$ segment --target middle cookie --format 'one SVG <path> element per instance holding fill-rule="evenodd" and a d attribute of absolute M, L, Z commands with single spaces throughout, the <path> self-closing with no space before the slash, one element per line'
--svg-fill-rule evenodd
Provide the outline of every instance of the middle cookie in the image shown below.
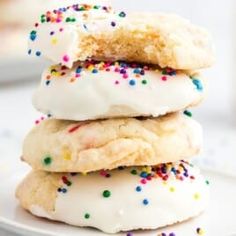
<path fill-rule="evenodd" d="M 103 62 L 87 61 L 76 63 L 72 69 L 68 69 L 64 66 L 56 65 L 47 69 L 43 74 L 41 83 L 33 98 L 33 103 L 36 109 L 46 114 L 50 114 L 56 119 L 77 120 L 77 121 L 107 118 L 124 117 L 152 116 L 157 117 L 168 113 L 182 110 L 190 106 L 195 105 L 201 101 L 205 93 L 204 81 L 196 75 L 190 75 L 189 73 L 181 71 L 176 71 L 172 69 L 161 69 L 157 66 L 144 65 L 132 63 L 116 62 Z"/>
<path fill-rule="evenodd" d="M 23 160 L 30 164 L 35 170 L 43 170 L 55 172 L 89 172 L 104 169 L 112 169 L 123 166 L 156 165 L 162 163 L 172 162 L 190 157 L 198 153 L 201 147 L 202 139 L 202 133 L 201 126 L 194 120 L 184 115 L 178 113 L 154 119 L 137 119 L 133 118 L 80 122 L 51 119 L 46 120 L 37 126 L 29 133 L 24 142 L 23 149 Z"/>

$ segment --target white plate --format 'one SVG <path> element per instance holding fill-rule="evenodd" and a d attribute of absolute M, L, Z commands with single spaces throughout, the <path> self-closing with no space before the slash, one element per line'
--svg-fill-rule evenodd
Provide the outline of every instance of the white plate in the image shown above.
<path fill-rule="evenodd" d="M 0 227 L 24 235 L 31 235 L 69 236 L 98 236 L 107 235 L 94 229 L 79 228 L 66 225 L 67 224 L 52 222 L 46 220 L 37 218 L 31 215 L 20 207 L 14 196 L 15 187 L 24 176 L 29 169 L 24 164 L 17 160 L 10 160 L 6 158 L 5 161 L 1 156 L 0 165 Z M 164 232 L 168 235 L 170 232 L 174 232 L 176 236 L 197 236 L 196 229 L 199 227 L 205 231 L 204 236 L 208 235 L 221 236 L 231 236 L 236 235 L 236 222 L 235 218 L 236 206 L 235 202 L 236 196 L 236 178 L 203 170 L 204 175 L 209 179 L 211 188 L 211 203 L 209 208 L 205 213 L 198 217 L 189 221 L 156 231 L 135 231 L 131 234 L 135 236 L 138 235 L 157 236 L 159 233 Z M 121 233 L 120 235 L 126 235 L 126 233 Z"/>

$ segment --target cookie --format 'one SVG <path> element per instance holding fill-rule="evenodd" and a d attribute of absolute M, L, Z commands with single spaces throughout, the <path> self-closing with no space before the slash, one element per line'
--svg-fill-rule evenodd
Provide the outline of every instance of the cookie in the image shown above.
<path fill-rule="evenodd" d="M 194 120 L 182 114 L 172 114 L 167 116 L 154 119 L 137 119 L 133 118 L 119 119 L 111 119 L 107 120 L 79 122 L 50 119 L 43 121 L 33 129 L 27 136 L 24 141 L 23 148 L 23 155 L 22 159 L 29 164 L 35 169 L 56 172 L 80 172 L 84 173 L 104 169 L 112 169 L 123 166 L 155 165 L 161 163 L 171 162 L 191 157 L 199 153 L 202 141 L 202 133 L 201 126 Z"/>
<path fill-rule="evenodd" d="M 87 175 L 75 174 L 59 174 L 37 171 L 32 171 L 19 186 L 16 194 L 22 206 L 36 216 L 47 218 L 52 220 L 61 221 L 72 225 L 86 227 L 93 227 L 101 230 L 107 233 L 115 233 L 121 231 L 127 231 L 139 229 L 155 229 L 186 220 L 199 214 L 206 208 L 208 201 L 209 194 L 208 183 L 199 172 L 198 169 L 183 161 L 175 163 L 162 164 L 155 167 L 140 167 L 122 168 L 110 171 L 103 171 L 91 173 Z"/>
<path fill-rule="evenodd" d="M 58 65 L 52 66 L 45 70 L 42 76 L 41 84 L 34 95 L 33 100 L 34 107 L 45 114 L 49 114 L 57 119 L 80 120 L 91 120 L 104 118 L 125 117 L 150 116 L 157 117 L 164 114 L 181 110 L 199 103 L 203 98 L 206 93 L 206 79 L 202 79 L 200 75 L 187 73 L 170 69 L 161 69 L 157 66 L 153 66 L 134 63 L 86 61 L 76 63 L 72 69 L 68 69 L 64 66 Z"/>
<path fill-rule="evenodd" d="M 212 45 L 210 36 L 205 30 L 192 24 L 187 20 L 175 15 L 158 13 L 134 13 L 128 14 L 123 11 L 119 12 L 115 12 L 111 7 L 94 5 L 81 4 L 77 4 L 72 6 L 48 12 L 42 15 L 30 33 L 29 40 L 29 46 L 30 52 L 34 55 L 42 55 L 47 58 L 51 59 L 54 63 L 61 63 L 71 68 L 75 61 L 83 61 L 91 58 L 99 60 L 115 60 L 134 61 L 154 64 L 158 64 L 163 68 L 168 67 L 187 70 L 204 68 L 212 65 L 214 60 Z"/>

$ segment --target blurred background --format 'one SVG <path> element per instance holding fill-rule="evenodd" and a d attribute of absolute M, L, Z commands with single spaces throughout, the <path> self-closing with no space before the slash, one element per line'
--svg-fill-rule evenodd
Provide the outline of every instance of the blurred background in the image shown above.
<path fill-rule="evenodd" d="M 235 14 L 236 6 L 236 1 L 230 0 L 219 1 L 209 0 L 200 0 L 196 1 L 182 0 L 115 0 L 105 1 L 98 1 L 103 3 L 110 2 L 118 9 L 142 11 L 159 11 L 177 13 L 189 19 L 194 23 L 202 26 L 206 28 L 211 32 L 215 44 L 217 61 L 214 67 L 203 71 L 203 74 L 210 79 L 209 97 L 199 107 L 192 109 L 193 115 L 202 125 L 204 129 L 204 150 L 200 157 L 194 159 L 201 167 L 222 171 L 235 175 L 236 171 L 236 95 L 235 91 L 236 87 L 236 80 L 234 72 L 236 65 L 236 48 L 235 44 L 236 36 L 236 18 Z M 36 112 L 31 105 L 31 99 L 33 92 L 40 80 L 40 75 L 43 69 L 48 63 L 41 59 L 37 58 L 28 57 L 27 52 L 27 44 L 28 34 L 41 13 L 46 11 L 46 9 L 52 9 L 79 2 L 75 0 L 0 0 L 0 171 L 4 171 L 7 167 L 7 163 L 1 163 L 1 156 L 9 157 L 9 163 L 17 158 L 21 155 L 21 149 L 22 141 L 27 132 L 31 129 L 36 119 L 41 119 L 42 115 Z M 90 0 L 85 2 L 99 2 Z"/>

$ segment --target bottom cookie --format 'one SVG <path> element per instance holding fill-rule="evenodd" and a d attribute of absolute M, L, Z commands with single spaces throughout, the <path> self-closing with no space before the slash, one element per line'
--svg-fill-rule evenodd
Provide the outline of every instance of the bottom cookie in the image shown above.
<path fill-rule="evenodd" d="M 206 208 L 209 196 L 208 183 L 200 173 L 198 169 L 185 161 L 180 161 L 175 163 L 161 164 L 155 167 L 142 167 L 120 168 L 109 171 L 94 172 L 86 175 L 78 174 L 59 174 L 40 171 L 32 171 L 18 187 L 16 193 L 22 207 L 28 210 L 33 214 L 37 216 L 64 222 L 72 225 L 92 227 L 96 228 L 108 233 L 115 233 L 121 231 L 127 231 L 139 229 L 155 229 L 186 220 L 199 214 Z"/>

